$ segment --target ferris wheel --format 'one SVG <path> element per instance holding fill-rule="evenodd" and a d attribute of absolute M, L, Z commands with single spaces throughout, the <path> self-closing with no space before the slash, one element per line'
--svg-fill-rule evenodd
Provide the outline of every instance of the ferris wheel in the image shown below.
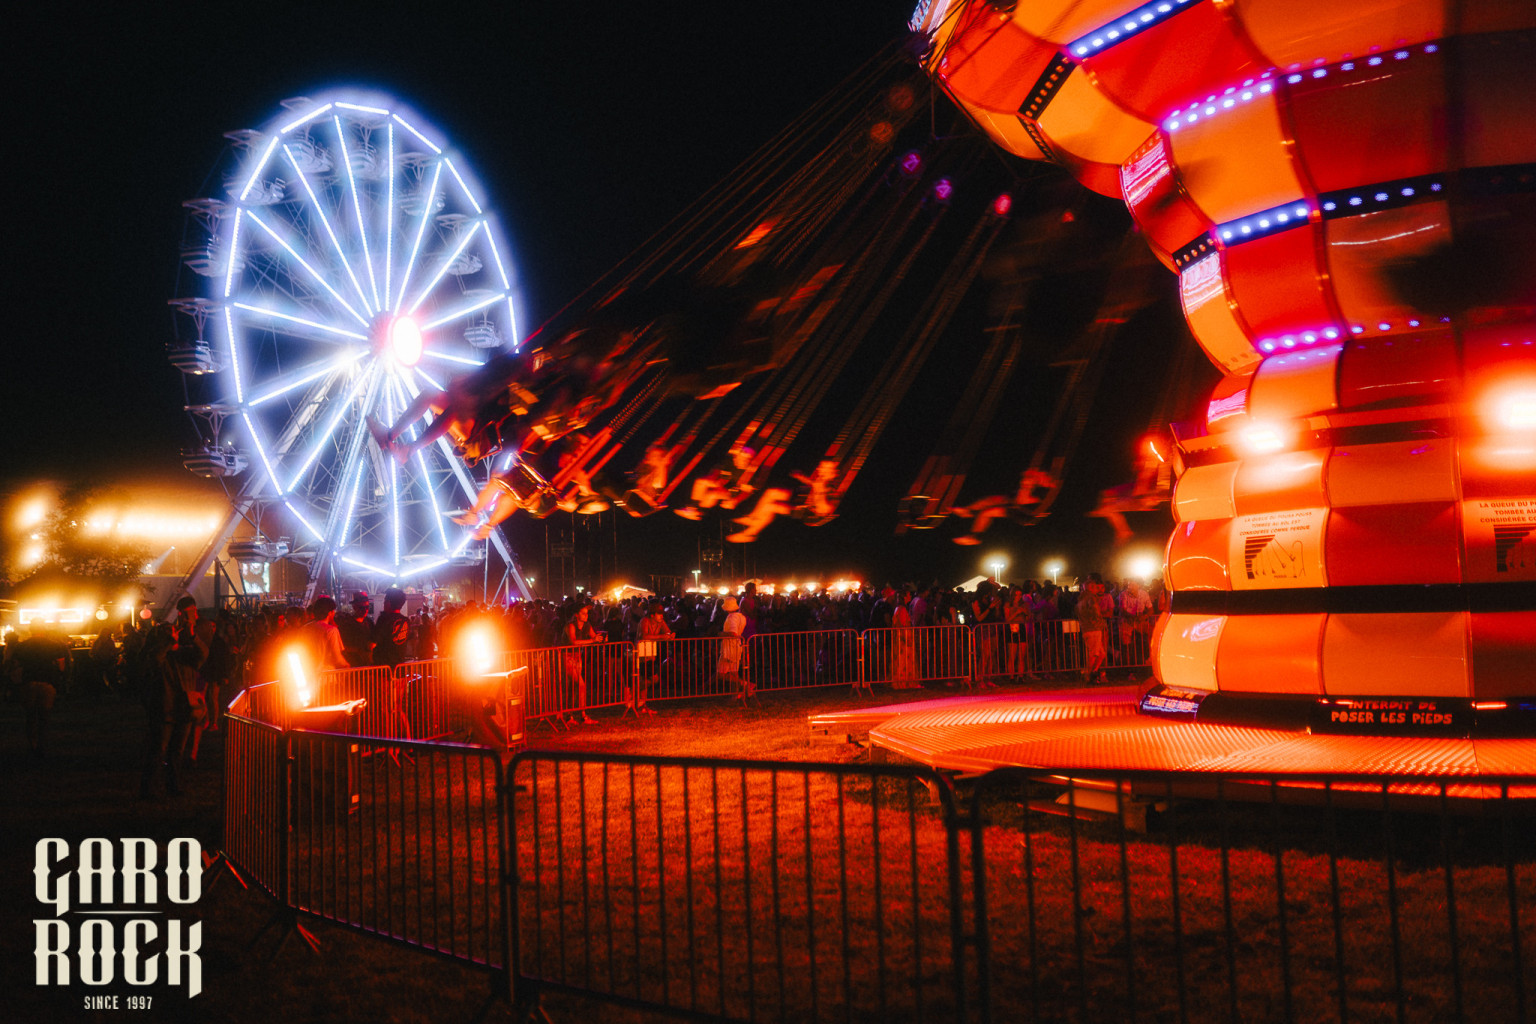
<path fill-rule="evenodd" d="M 262 129 L 232 132 L 228 163 L 220 169 L 224 195 L 188 201 L 189 231 L 181 258 L 202 294 L 173 300 L 178 332 L 168 354 L 188 381 L 188 409 L 202 428 L 204 445 L 184 453 L 189 470 L 226 480 L 233 500 L 230 518 L 188 580 L 204 572 L 254 508 L 281 517 L 294 556 L 308 564 L 310 594 L 326 572 L 383 583 L 422 580 L 441 567 L 485 557 L 465 528 L 452 524 L 449 515 L 472 500 L 479 482 L 447 438 L 419 448 L 403 463 L 381 448 L 369 424 L 393 424 L 416 401 L 519 341 L 519 312 L 510 253 L 471 173 L 441 133 L 395 102 L 375 95 L 341 92 L 286 101 L 283 112 Z M 499 534 L 491 538 L 509 569 L 514 561 Z M 403 437 L 412 441 L 431 421 L 418 418 Z"/>

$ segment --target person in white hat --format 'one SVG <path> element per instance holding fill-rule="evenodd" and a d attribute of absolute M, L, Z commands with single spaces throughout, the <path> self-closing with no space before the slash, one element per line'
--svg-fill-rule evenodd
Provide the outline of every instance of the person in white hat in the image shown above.
<path fill-rule="evenodd" d="M 722 627 L 722 639 L 716 675 L 734 689 L 736 698 L 745 701 L 753 696 L 755 687 L 744 679 L 743 668 L 745 642 L 742 638 L 747 621 L 734 597 L 727 597 L 720 606 L 727 614 Z"/>

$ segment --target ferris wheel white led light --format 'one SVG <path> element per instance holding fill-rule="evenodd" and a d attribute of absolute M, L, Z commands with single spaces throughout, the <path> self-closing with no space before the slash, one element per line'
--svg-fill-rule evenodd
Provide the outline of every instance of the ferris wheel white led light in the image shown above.
<path fill-rule="evenodd" d="M 224 370 L 188 385 L 215 391 L 189 400 L 194 408 L 227 409 L 230 436 L 219 441 L 256 449 L 248 494 L 279 498 L 318 557 L 383 577 L 401 580 L 447 564 L 467 547 L 472 530 L 450 523 L 445 512 L 472 502 L 479 485 L 445 438 L 423 448 L 402 463 L 380 447 L 371 423 L 391 426 L 427 386 L 440 389 L 493 354 L 470 342 L 517 342 L 518 305 L 509 253 L 503 253 L 494 213 L 465 161 L 446 144 L 445 135 L 390 99 L 343 89 L 290 106 L 261 131 L 238 133 L 234 166 L 222 170 L 233 202 L 221 202 L 203 248 L 224 254 L 207 294 L 223 320 Z M 402 429 L 401 442 L 412 443 L 432 420 L 429 414 Z M 435 360 L 448 375 L 423 372 L 417 360 Z"/>

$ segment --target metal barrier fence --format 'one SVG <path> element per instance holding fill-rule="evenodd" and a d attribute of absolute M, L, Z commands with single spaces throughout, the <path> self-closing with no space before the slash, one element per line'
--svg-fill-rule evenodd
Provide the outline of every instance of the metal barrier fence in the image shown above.
<path fill-rule="evenodd" d="M 504 653 L 492 668 L 501 672 L 527 669 L 522 678 L 524 709 L 529 721 L 555 720 L 601 708 L 636 707 L 645 701 L 730 696 L 738 689 L 724 671 L 736 650 L 736 675 L 760 691 L 835 685 L 962 683 L 1047 676 L 1080 671 L 1084 662 L 1077 621 L 1071 619 L 1019 624 L 993 623 L 972 627 L 958 625 L 793 632 L 758 634 L 741 643 L 723 636 L 529 649 Z M 327 705 L 355 699 L 365 700 L 356 732 L 381 738 L 428 739 L 466 733 L 472 717 L 454 658 L 405 662 L 393 670 L 380 666 L 322 672 L 316 688 L 315 703 Z M 1143 668 L 1150 663 L 1150 632 L 1143 623 L 1111 618 L 1106 634 L 1107 669 Z M 286 725 L 288 710 L 275 692 L 265 699 L 272 706 L 252 709 L 259 719 Z"/>
<path fill-rule="evenodd" d="M 535 1006 L 541 991 L 579 992 L 626 1005 L 667 1009 L 709 1019 L 928 1021 L 955 1017 L 960 989 L 958 844 L 947 790 L 932 771 L 921 768 L 524 753 L 513 761 L 510 825 L 515 841 L 514 989 Z M 942 820 L 929 809 L 929 786 L 946 800 Z"/>
<path fill-rule="evenodd" d="M 500 800 L 503 773 L 501 759 L 493 749 L 456 744 L 378 740 L 297 730 L 287 733 L 288 846 L 288 906 L 310 915 L 472 963 L 498 968 L 506 965 L 508 944 L 501 872 L 505 859 Z"/>
<path fill-rule="evenodd" d="M 928 681 L 969 681 L 973 678 L 974 650 L 971 627 L 959 625 L 902 628 L 878 627 L 865 630 L 862 636 L 862 685 L 888 682 L 898 686 L 915 686 Z"/>
<path fill-rule="evenodd" d="M 1536 834 L 1531 830 L 1536 778 L 1482 778 L 1472 783 L 1407 777 L 1296 775 L 1263 778 L 1162 772 L 1099 772 L 1074 769 L 1064 792 L 1021 770 L 997 770 L 977 780 L 967 808 L 976 953 L 976 1005 L 982 1021 L 1155 1019 L 1248 1021 L 1415 1020 L 1525 1021 L 1536 1002 L 1536 974 L 1526 964 L 1536 931 L 1528 910 L 1536 893 Z M 1126 827 L 1149 816 L 1150 830 L 1138 835 Z M 1062 814 L 1073 806 L 1096 821 Z"/>
<path fill-rule="evenodd" d="M 556 991 L 716 1020 L 1360 1020 L 1525 1020 L 1536 1001 L 1536 973 L 1527 965 L 1536 923 L 1536 776 L 1450 781 L 1375 776 L 999 770 L 977 779 L 964 802 L 954 800 L 947 779 L 924 767 L 653 758 L 525 751 L 507 769 L 494 749 L 282 729 L 248 716 L 271 701 L 253 687 L 229 709 L 224 855 L 287 908 L 492 969 L 521 1009 Z"/>
<path fill-rule="evenodd" d="M 604 707 L 621 707 L 629 704 L 635 667 L 634 644 L 626 642 L 605 642 L 583 645 L 513 651 L 502 656 L 501 663 L 510 671 L 526 670 L 522 674 L 528 719 L 551 719 Z"/>
<path fill-rule="evenodd" d="M 974 659 L 974 679 L 979 680 L 1038 677 L 1080 672 L 1087 666 L 1080 623 L 1073 618 L 1015 623 L 988 623 L 973 627 Z M 1113 617 L 1106 620 L 1103 637 L 1106 671 L 1150 667 L 1153 619 Z"/>
<path fill-rule="evenodd" d="M 281 899 L 286 867 L 287 837 L 279 783 L 287 754 L 283 727 L 250 716 L 275 712 L 277 684 L 266 684 L 243 691 L 231 704 L 221 725 L 224 735 L 224 773 L 225 791 L 223 851 L 232 861 L 243 866 L 247 874 L 270 895 Z"/>

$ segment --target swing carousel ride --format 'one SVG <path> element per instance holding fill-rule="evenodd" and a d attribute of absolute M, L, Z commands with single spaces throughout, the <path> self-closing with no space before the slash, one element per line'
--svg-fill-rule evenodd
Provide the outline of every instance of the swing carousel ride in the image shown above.
<path fill-rule="evenodd" d="M 1033 524 L 1052 510 L 1122 327 L 1155 303 L 1150 258 L 1129 242 L 1130 220 L 1105 199 L 1062 195 L 1065 176 L 1046 168 L 1000 166 L 975 131 L 940 134 L 927 80 L 901 43 L 880 54 L 639 250 L 537 329 L 521 334 L 515 272 L 486 197 L 442 133 L 391 100 L 342 92 L 293 101 L 261 131 L 232 132 L 223 198 L 191 200 L 183 264 L 198 296 L 173 300 L 181 339 L 171 346 L 203 444 L 185 454 L 190 470 L 226 482 L 232 513 L 187 579 L 198 579 L 225 545 L 240 560 L 284 558 L 306 565 L 309 592 L 338 581 L 428 583 L 436 572 L 497 553 L 513 591 L 527 591 L 502 524 L 512 515 L 669 515 L 718 525 L 727 542 L 750 543 L 780 516 L 815 526 L 831 521 L 908 396 L 949 393 L 895 515 L 897 531 L 934 531 L 970 545 L 1001 519 Z M 1125 514 L 1167 505 L 1166 442 L 1150 436 L 1135 483 L 1107 493 L 1096 512 L 1128 534 Z M 1020 466 L 993 467 L 977 456 L 1002 434 L 1039 439 Z M 1144 418 L 1158 424 L 1188 398 L 1187 374 L 1171 373 Z M 1039 313 L 1052 293 L 1081 296 L 1091 316 Z"/>
<path fill-rule="evenodd" d="M 649 242 L 531 334 L 519 336 L 511 270 L 466 170 L 430 131 L 388 105 L 335 96 L 301 103 L 262 132 L 239 136 L 228 199 L 191 204 L 206 226 L 185 261 L 210 287 L 178 305 L 199 333 L 173 353 L 221 383 L 218 399 L 190 405 L 209 427 L 200 465 L 236 480 L 236 514 L 278 504 L 306 536 L 312 587 L 326 565 L 390 580 L 426 574 L 488 541 L 513 566 L 501 525 L 513 515 L 668 515 L 730 523 L 728 541 L 747 543 L 782 516 L 813 526 L 833 520 L 910 394 L 944 397 L 916 451 L 876 460 L 916 471 L 895 514 L 897 531 L 931 530 L 969 544 L 1002 519 L 1029 524 L 1051 513 L 1090 420 L 1137 420 L 1123 391 L 1109 413 L 1094 404 L 1107 376 L 1158 344 L 1147 323 L 1172 296 L 1220 382 L 1204 386 L 1194 344 L 1160 351 L 1134 482 L 1105 491 L 1094 511 L 1126 534 L 1127 518 L 1171 498 L 1176 526 L 1166 548 L 1172 604 L 1156 635 L 1154 691 L 1099 703 L 1137 726 L 1207 730 L 1143 748 L 1159 767 L 1269 748 L 1273 731 L 1465 737 L 1529 731 L 1536 718 L 1536 248 L 1536 111 L 1522 75 L 1536 48 L 1530 5 L 1412 0 L 1356 8 L 1314 0 L 1053 0 L 1026 4 L 934 0 L 913 14 L 911 39 L 878 56 Z M 916 712 L 875 727 L 880 743 L 930 763 L 970 763 L 934 747 Z M 1451 770 L 1476 770 L 1505 747 L 1486 739 L 1442 752 Z M 1125 743 L 1060 744 L 1042 762 L 1093 751 L 1124 759 Z M 964 114 L 957 131 L 941 131 L 930 81 Z M 997 458 L 1002 437 L 1036 439 L 1034 454 Z"/>
<path fill-rule="evenodd" d="M 1223 377 L 1195 421 L 1175 424 L 1175 529 L 1166 549 L 1171 606 L 1154 639 L 1157 686 L 1150 691 L 939 708 L 866 719 L 875 742 L 927 762 L 969 771 L 999 763 L 1272 771 L 1387 770 L 1446 775 L 1528 771 L 1536 718 L 1536 168 L 1536 102 L 1526 71 L 1536 51 L 1536 9 L 1527 4 L 1409 0 L 1360 6 L 1305 0 L 1183 0 L 998 3 L 970 1 L 921 5 L 911 25 L 927 42 L 923 65 L 945 91 L 1002 150 L 1066 167 L 1086 187 L 1125 201 L 1155 258 L 1175 274 L 1188 329 Z"/>

